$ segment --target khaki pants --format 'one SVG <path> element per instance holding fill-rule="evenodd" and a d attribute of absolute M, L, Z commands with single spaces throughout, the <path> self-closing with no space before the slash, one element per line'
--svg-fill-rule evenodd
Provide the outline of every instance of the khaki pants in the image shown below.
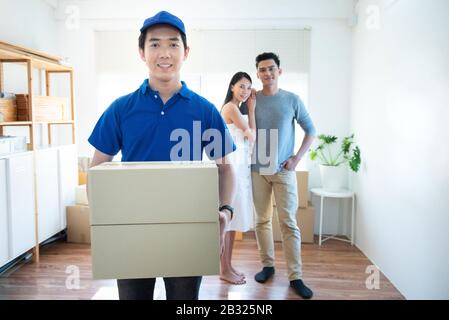
<path fill-rule="evenodd" d="M 300 231 L 297 225 L 296 216 L 298 205 L 296 176 L 296 172 L 282 169 L 282 171 L 274 175 L 260 175 L 256 172 L 252 172 L 252 184 L 254 203 L 256 211 L 256 236 L 261 260 L 264 267 L 274 267 L 274 262 L 275 258 L 272 225 L 273 206 L 272 201 L 272 193 L 273 191 L 276 204 L 280 227 L 282 235 L 284 253 L 288 269 L 288 278 L 290 281 L 302 278 L 301 243 Z"/>

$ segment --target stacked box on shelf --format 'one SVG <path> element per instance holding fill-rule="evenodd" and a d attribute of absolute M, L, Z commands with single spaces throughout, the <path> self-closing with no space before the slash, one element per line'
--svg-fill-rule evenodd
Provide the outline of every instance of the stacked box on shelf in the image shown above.
<path fill-rule="evenodd" d="M 4 98 L 0 99 L 0 122 L 10 122 L 17 121 L 17 108 L 15 99 L 2 99 Z"/>
<path fill-rule="evenodd" d="M 24 94 L 16 94 L 17 114 L 17 120 L 20 121 L 31 121 L 31 117 L 29 112 L 30 110 L 29 108 L 28 95 Z"/>
<path fill-rule="evenodd" d="M 33 96 L 33 104 L 35 117 L 35 121 L 54 121 L 69 120 L 68 117 L 70 115 L 64 116 L 67 114 L 68 106 L 68 99 L 64 97 L 44 96 Z M 18 121 L 30 121 L 29 106 L 29 98 L 27 94 L 16 94 L 17 103 Z"/>

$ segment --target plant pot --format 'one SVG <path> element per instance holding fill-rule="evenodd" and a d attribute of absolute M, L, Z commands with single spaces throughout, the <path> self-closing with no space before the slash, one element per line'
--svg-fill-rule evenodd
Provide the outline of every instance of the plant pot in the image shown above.
<path fill-rule="evenodd" d="M 345 189 L 347 189 L 347 166 L 340 166 L 336 167 L 334 166 L 330 166 L 320 165 L 320 172 L 321 176 L 322 188 L 331 191 L 335 191 Z"/>

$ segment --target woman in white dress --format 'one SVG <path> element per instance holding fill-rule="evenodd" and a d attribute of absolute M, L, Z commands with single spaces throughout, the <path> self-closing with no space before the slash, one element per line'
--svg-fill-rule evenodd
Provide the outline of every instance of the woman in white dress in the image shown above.
<path fill-rule="evenodd" d="M 221 266 L 220 279 L 235 284 L 242 284 L 246 283 L 244 274 L 234 269 L 231 263 L 232 256 L 232 252 L 236 231 L 245 232 L 254 229 L 254 211 L 251 182 L 250 161 L 252 148 L 256 137 L 255 110 L 256 104 L 255 90 L 251 89 L 252 83 L 251 77 L 246 72 L 238 72 L 232 77 L 221 113 L 229 129 L 237 148 L 236 151 L 231 154 L 230 158 L 234 166 L 237 178 L 237 188 L 236 197 L 234 201 L 234 216 L 229 225 L 225 238 L 224 252 L 221 257 Z M 248 115 L 242 115 L 240 108 L 244 101 L 248 108 Z"/>

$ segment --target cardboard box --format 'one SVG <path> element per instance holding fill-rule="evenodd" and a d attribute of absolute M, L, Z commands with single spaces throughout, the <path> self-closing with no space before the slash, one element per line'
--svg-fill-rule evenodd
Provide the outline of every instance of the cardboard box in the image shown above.
<path fill-rule="evenodd" d="M 91 210 L 92 242 L 92 259 L 94 279 L 120 279 L 181 276 L 219 275 L 218 172 L 215 163 L 187 162 L 145 162 L 117 163 L 109 162 L 90 169 L 88 173 L 89 189 L 89 202 Z"/>
<path fill-rule="evenodd" d="M 35 121 L 51 121 L 70 120 L 71 115 L 67 112 L 69 104 L 68 98 L 64 97 L 46 96 L 33 96 L 33 106 Z M 16 94 L 17 112 L 17 117 L 19 121 L 30 121 L 30 100 L 27 94 Z"/>
<path fill-rule="evenodd" d="M 315 212 L 314 208 L 311 204 L 306 208 L 298 208 L 296 216 L 297 220 L 298 226 L 301 232 L 301 243 L 314 243 L 314 222 Z M 280 229 L 276 207 L 274 205 L 273 210 L 273 218 L 272 223 L 273 235 L 274 241 L 282 241 L 281 231 Z"/>
<path fill-rule="evenodd" d="M 9 122 L 16 121 L 17 119 L 17 111 L 16 100 L 14 99 L 6 99 L 0 98 L 0 122 Z"/>
<path fill-rule="evenodd" d="M 78 184 L 81 185 L 87 184 L 87 172 L 79 172 L 78 179 Z"/>
<path fill-rule="evenodd" d="M 308 171 L 296 171 L 297 180 L 298 198 L 299 207 L 302 208 L 307 208 L 309 201 L 308 180 Z"/>
<path fill-rule="evenodd" d="M 80 185 L 76 186 L 75 191 L 75 203 L 78 205 L 88 205 L 88 200 L 86 188 L 86 184 L 82 185 Z"/>
<path fill-rule="evenodd" d="M 67 221 L 67 242 L 76 243 L 91 243 L 90 217 L 90 212 L 88 206 L 80 205 L 70 206 L 66 207 Z"/>
<path fill-rule="evenodd" d="M 301 235 L 302 243 L 314 243 L 314 227 L 315 213 L 315 209 L 310 202 L 308 208 L 299 208 L 297 211 L 297 219 L 298 225 L 301 231 Z"/>
<path fill-rule="evenodd" d="M 243 240 L 243 233 L 238 231 L 235 232 L 235 236 L 234 240 L 236 241 L 240 241 Z"/>

